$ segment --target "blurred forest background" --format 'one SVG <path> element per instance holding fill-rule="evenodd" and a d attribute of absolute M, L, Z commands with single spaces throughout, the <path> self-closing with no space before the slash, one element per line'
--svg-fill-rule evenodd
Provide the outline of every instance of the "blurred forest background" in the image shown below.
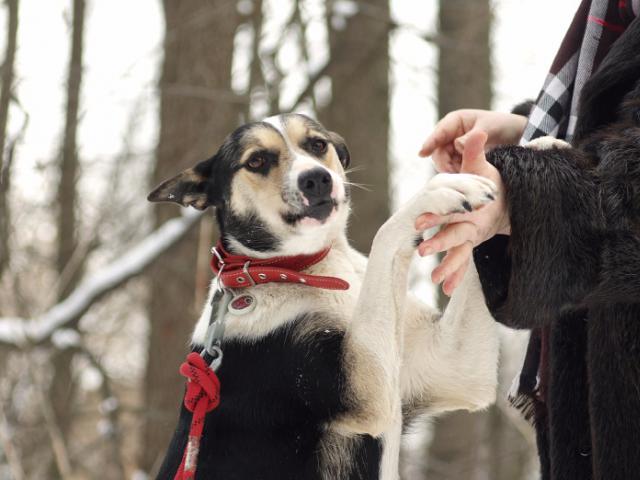
<path fill-rule="evenodd" d="M 368 187 L 354 192 L 353 244 L 366 253 L 374 232 L 395 208 L 432 174 L 430 163 L 416 158 L 420 143 L 440 116 L 461 107 L 510 109 L 518 101 L 535 96 L 577 2 L 498 0 L 427 0 L 148 0 L 99 2 L 95 0 L 4 0 L 0 17 L 0 293 L 0 479 L 154 479 L 176 419 L 184 383 L 177 373 L 209 282 L 208 254 L 217 234 L 210 215 L 201 216 L 170 206 L 151 207 L 144 200 L 153 184 L 212 154 L 227 133 L 243 122 L 283 111 L 301 111 L 316 117 L 347 139 L 356 168 L 351 179 Z M 403 480 L 513 480 L 537 478 L 533 432 L 504 401 L 504 393 L 522 360 L 523 334 L 503 331 L 501 393 L 497 406 L 478 414 L 458 413 L 410 428 L 402 455 Z M 433 261 L 424 261 L 415 272 L 415 288 L 435 303 L 437 293 L 426 281 Z M 544 40 L 535 31 L 536 20 L 546 19 Z M 551 8 L 558 16 L 551 22 L 545 12 Z"/>

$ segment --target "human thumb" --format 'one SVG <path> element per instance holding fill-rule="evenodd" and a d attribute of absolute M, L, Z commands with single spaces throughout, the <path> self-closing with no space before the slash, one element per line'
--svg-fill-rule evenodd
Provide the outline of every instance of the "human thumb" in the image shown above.
<path fill-rule="evenodd" d="M 484 148 L 488 138 L 488 134 L 483 131 L 479 130 L 473 130 L 465 135 L 464 142 L 464 148 L 462 152 L 462 157 L 461 172 L 468 173 L 481 173 L 483 169 L 486 159 L 484 153 Z"/>

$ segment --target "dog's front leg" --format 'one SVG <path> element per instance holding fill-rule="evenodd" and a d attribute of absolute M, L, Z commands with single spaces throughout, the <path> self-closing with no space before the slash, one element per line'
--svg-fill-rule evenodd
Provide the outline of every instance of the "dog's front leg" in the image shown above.
<path fill-rule="evenodd" d="M 441 313 L 412 296 L 408 297 L 405 320 L 405 349 L 403 358 L 402 381 L 403 402 L 407 408 L 406 414 L 413 415 L 421 413 L 435 414 L 458 409 L 475 410 L 485 408 L 495 401 L 497 382 L 497 365 L 499 348 L 496 324 L 487 308 L 474 263 L 471 262 L 462 283 L 455 290 L 445 310 Z"/>
<path fill-rule="evenodd" d="M 440 174 L 432 178 L 424 189 L 384 224 L 375 237 L 360 294 L 351 323 L 345 335 L 345 365 L 347 376 L 346 394 L 349 411 L 339 418 L 336 426 L 347 431 L 378 436 L 398 423 L 401 411 L 400 372 L 403 350 L 403 317 L 406 300 L 408 266 L 419 234 L 414 227 L 415 219 L 425 211 L 445 215 L 477 208 L 493 200 L 496 188 L 489 180 L 472 175 L 458 174 Z"/>

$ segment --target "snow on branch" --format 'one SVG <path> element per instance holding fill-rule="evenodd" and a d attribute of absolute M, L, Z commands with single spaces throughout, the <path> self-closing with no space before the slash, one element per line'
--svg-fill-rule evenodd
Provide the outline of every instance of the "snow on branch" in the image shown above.
<path fill-rule="evenodd" d="M 84 314 L 96 300 L 140 273 L 164 252 L 181 239 L 200 218 L 202 213 L 189 209 L 184 212 L 183 216 L 168 221 L 116 260 L 82 281 L 69 296 L 40 316 L 30 320 L 18 318 L 0 318 L 0 343 L 22 346 L 41 343 L 49 339 L 56 330 L 64 327 Z"/>

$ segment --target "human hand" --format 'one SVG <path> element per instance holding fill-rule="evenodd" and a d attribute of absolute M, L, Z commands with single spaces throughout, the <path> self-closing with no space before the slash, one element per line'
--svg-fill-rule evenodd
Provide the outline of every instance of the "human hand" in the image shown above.
<path fill-rule="evenodd" d="M 425 141 L 419 153 L 423 158 L 431 155 L 437 172 L 454 173 L 460 172 L 462 161 L 462 155 L 469 137 L 473 131 L 481 131 L 487 135 L 486 147 L 490 148 L 503 144 L 517 144 L 527 124 L 527 119 L 521 115 L 483 110 L 467 109 L 452 111 L 441 119 Z"/>
<path fill-rule="evenodd" d="M 422 242 L 418 247 L 419 255 L 424 256 L 439 252 L 448 252 L 439 265 L 435 268 L 430 276 L 435 284 L 443 283 L 443 292 L 449 296 L 462 280 L 471 258 L 474 247 L 497 234 L 509 234 L 510 230 L 508 213 L 504 193 L 504 188 L 499 171 L 485 159 L 484 149 L 487 139 L 487 134 L 479 130 L 474 130 L 466 137 L 461 159 L 460 172 L 471 173 L 489 178 L 496 184 L 498 193 L 495 200 L 482 208 L 469 213 L 440 216 L 430 213 L 422 214 L 416 221 L 416 229 L 420 231 L 442 225 L 446 225 L 431 238 Z"/>

